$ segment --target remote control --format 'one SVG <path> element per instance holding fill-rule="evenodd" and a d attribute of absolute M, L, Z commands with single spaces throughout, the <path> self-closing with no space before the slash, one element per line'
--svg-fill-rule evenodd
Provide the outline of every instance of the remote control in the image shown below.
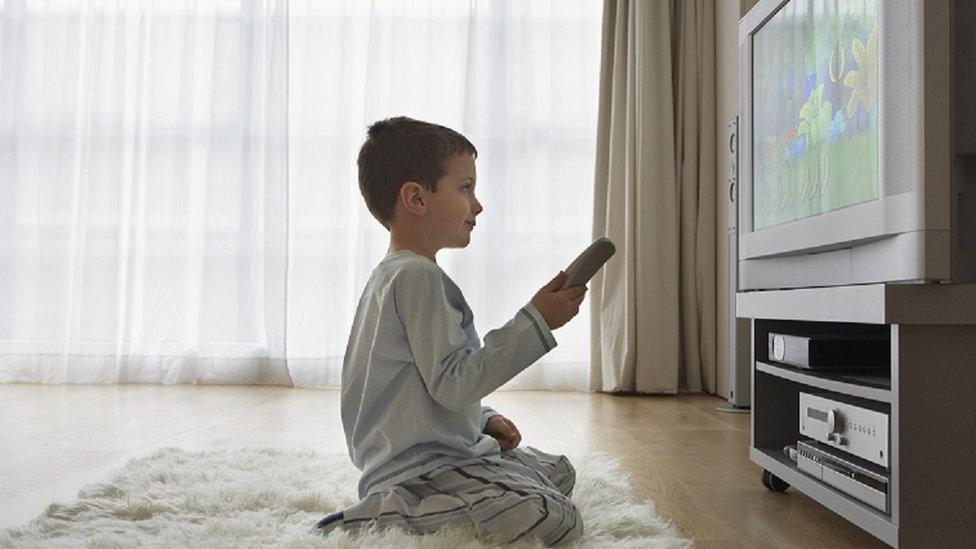
<path fill-rule="evenodd" d="M 567 278 L 561 290 L 577 286 L 582 286 L 587 283 L 615 252 L 615 247 L 612 241 L 605 237 L 599 237 L 574 260 L 565 271 Z"/>

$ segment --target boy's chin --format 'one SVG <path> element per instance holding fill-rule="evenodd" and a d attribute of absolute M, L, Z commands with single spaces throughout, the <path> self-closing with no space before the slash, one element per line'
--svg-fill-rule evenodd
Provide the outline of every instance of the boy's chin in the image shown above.
<path fill-rule="evenodd" d="M 448 248 L 458 248 L 458 249 L 467 247 L 470 243 L 470 237 L 462 237 L 460 240 L 444 247 Z"/>

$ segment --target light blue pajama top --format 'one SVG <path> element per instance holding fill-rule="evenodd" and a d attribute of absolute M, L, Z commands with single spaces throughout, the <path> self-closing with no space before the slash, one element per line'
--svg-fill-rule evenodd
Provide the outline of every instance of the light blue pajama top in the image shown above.
<path fill-rule="evenodd" d="M 486 421 L 497 412 L 480 405 L 480 399 L 495 390 L 556 346 L 556 341 L 542 316 L 530 302 L 502 327 L 486 333 L 483 347 L 475 330 L 472 313 L 459 288 L 436 263 L 407 249 L 388 254 L 373 271 L 359 302 L 346 349 L 342 372 L 341 415 L 349 453 L 353 464 L 363 472 L 359 485 L 359 496 L 409 480 L 449 462 L 500 452 L 496 439 L 482 433 Z"/>

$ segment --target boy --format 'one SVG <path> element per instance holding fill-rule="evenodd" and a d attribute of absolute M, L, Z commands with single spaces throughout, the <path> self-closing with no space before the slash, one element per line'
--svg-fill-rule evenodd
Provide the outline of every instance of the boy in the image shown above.
<path fill-rule="evenodd" d="M 565 456 L 553 456 L 529 447 L 517 449 L 521 436 L 513 423 L 490 408 L 480 406 L 480 400 L 556 346 L 552 332 L 577 314 L 587 288 L 581 287 L 558 291 L 567 276 L 561 272 L 505 325 L 486 334 L 483 348 L 473 325 L 473 315 L 456 284 L 436 265 L 436 253 L 443 248 L 466 247 L 482 207 L 475 195 L 477 150 L 465 137 L 448 128 L 400 116 L 372 124 L 358 157 L 360 190 L 372 215 L 391 233 L 388 254 L 373 271 L 360 300 L 349 339 L 342 372 L 341 414 L 351 460 L 363 473 L 359 485 L 360 503 L 320 520 L 318 528 L 324 533 L 336 528 L 395 524 L 418 534 L 433 532 L 445 525 L 475 524 L 482 533 L 498 541 L 538 538 L 548 545 L 573 541 L 582 534 L 582 519 L 569 497 L 575 482 L 575 471 Z"/>

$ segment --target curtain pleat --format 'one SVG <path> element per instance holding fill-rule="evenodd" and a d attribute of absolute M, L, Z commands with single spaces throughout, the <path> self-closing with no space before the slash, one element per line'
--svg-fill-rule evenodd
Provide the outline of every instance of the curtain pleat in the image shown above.
<path fill-rule="evenodd" d="M 714 95 L 714 6 L 710 0 L 668 1 L 607 0 L 604 5 L 602 61 L 597 139 L 593 236 L 605 235 L 617 243 L 619 253 L 591 283 L 591 390 L 614 392 L 668 393 L 715 389 L 715 290 Z"/>

